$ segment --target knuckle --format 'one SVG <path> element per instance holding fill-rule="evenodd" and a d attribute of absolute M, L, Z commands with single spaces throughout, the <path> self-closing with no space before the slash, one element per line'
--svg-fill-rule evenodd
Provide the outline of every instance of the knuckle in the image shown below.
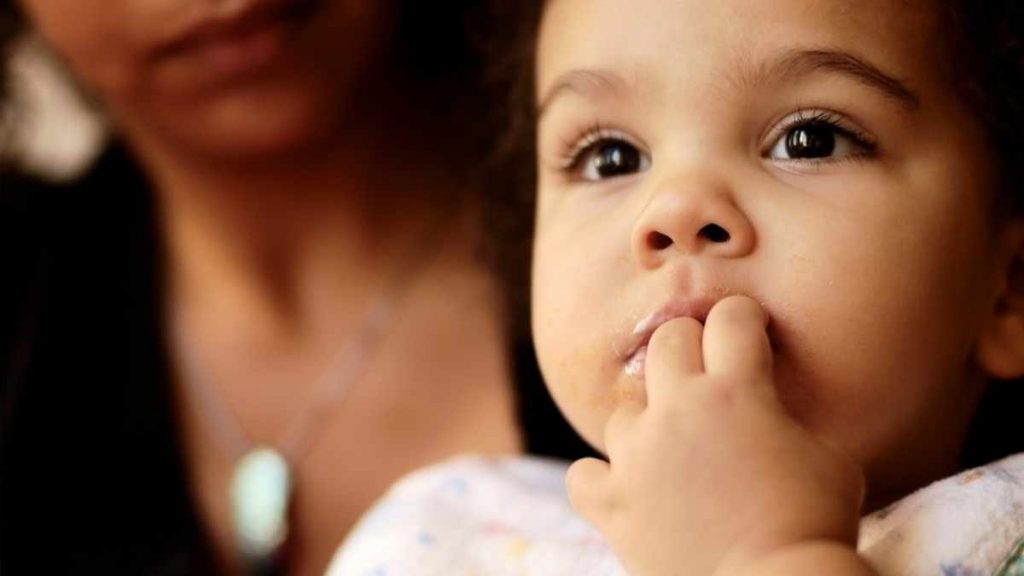
<path fill-rule="evenodd" d="M 584 481 L 584 477 L 585 473 L 583 469 L 585 465 L 583 460 L 579 460 L 569 465 L 565 477 L 566 487 L 570 494 L 570 495 L 576 493 L 580 486 Z"/>
<path fill-rule="evenodd" d="M 612 500 L 602 487 L 601 479 L 606 463 L 593 458 L 585 458 L 572 463 L 567 470 L 565 477 L 566 489 L 570 504 L 578 513 L 592 521 L 600 521 L 606 516 Z"/>
<path fill-rule="evenodd" d="M 566 488 L 569 496 L 573 503 L 582 502 L 589 499 L 587 495 L 590 482 L 588 468 L 593 464 L 585 460 L 579 460 L 570 465 L 566 473 L 565 478 Z"/>
<path fill-rule="evenodd" d="M 701 402 L 707 406 L 717 409 L 721 409 L 730 407 L 736 404 L 744 392 L 744 387 L 738 379 L 717 377 L 706 379 L 702 386 Z"/>

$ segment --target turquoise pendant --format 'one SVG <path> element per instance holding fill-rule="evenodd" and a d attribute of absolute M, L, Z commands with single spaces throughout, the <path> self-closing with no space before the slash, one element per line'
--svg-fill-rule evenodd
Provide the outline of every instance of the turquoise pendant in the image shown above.
<path fill-rule="evenodd" d="M 256 447 L 242 456 L 236 464 L 230 487 L 230 496 L 235 540 L 248 574 L 259 575 L 271 575 L 281 572 L 289 529 L 288 521 L 292 487 L 291 471 L 287 461 L 280 453 L 270 447 Z"/>

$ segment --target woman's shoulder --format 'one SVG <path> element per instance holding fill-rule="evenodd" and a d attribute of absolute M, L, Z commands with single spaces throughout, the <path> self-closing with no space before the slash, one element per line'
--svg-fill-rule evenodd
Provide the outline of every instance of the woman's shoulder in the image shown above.
<path fill-rule="evenodd" d="M 987 465 L 971 469 L 928 486 L 893 504 L 866 517 L 861 524 L 861 552 L 888 574 L 992 574 L 998 576 L 1023 573 L 1024 569 L 1024 452 Z"/>
<path fill-rule="evenodd" d="M 538 457 L 496 457 L 466 456 L 416 471 L 400 481 L 366 514 L 339 551 L 327 573 L 331 576 L 373 573 L 396 575 L 531 574 L 542 575 L 572 574 L 615 575 L 624 574 L 597 532 L 571 511 L 564 487 L 565 462 Z"/>

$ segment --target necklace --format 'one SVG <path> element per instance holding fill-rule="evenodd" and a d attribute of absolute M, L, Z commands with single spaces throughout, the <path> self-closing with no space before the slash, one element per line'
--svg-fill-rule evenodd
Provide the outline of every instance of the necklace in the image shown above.
<path fill-rule="evenodd" d="M 293 497 L 295 468 L 312 444 L 327 417 L 343 402 L 352 386 L 365 372 L 391 326 L 401 297 L 410 287 L 414 278 L 430 259 L 427 253 L 436 251 L 446 217 L 401 262 L 392 278 L 366 312 L 355 334 L 342 344 L 320 377 L 314 392 L 288 423 L 279 442 L 262 445 L 249 438 L 234 413 L 214 390 L 212 374 L 188 339 L 179 334 L 186 375 L 184 379 L 193 397 L 199 400 L 204 418 L 214 429 L 222 450 L 235 462 L 229 488 L 229 495 L 234 542 L 246 573 L 256 576 L 270 576 L 282 573 L 287 563 L 289 536 L 289 519 Z"/>

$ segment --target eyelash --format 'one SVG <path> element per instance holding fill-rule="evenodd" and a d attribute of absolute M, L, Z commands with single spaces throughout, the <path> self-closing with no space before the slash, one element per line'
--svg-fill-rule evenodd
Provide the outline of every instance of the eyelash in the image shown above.
<path fill-rule="evenodd" d="M 833 130 L 837 134 L 850 139 L 864 151 L 846 156 L 812 159 L 801 159 L 789 161 L 813 164 L 819 164 L 838 163 L 863 160 L 875 156 L 877 151 L 877 141 L 873 136 L 853 125 L 841 115 L 832 111 L 816 109 L 800 109 L 783 119 L 783 123 L 772 129 L 765 139 L 766 144 L 761 153 L 762 158 L 767 158 L 775 144 L 788 133 L 797 128 L 812 126 L 823 126 Z"/>
<path fill-rule="evenodd" d="M 864 151 L 844 156 L 813 159 L 798 159 L 789 161 L 818 165 L 862 160 L 875 156 L 877 149 L 877 141 L 873 136 L 851 124 L 840 114 L 826 110 L 810 109 L 799 109 L 770 131 L 765 139 L 767 143 L 760 153 L 763 158 L 767 158 L 775 144 L 788 133 L 797 128 L 809 126 L 824 126 L 851 140 Z M 630 137 L 620 131 L 607 128 L 599 122 L 594 122 L 578 132 L 571 138 L 563 140 L 562 151 L 559 155 L 558 170 L 563 173 L 573 174 L 579 171 L 583 162 L 596 146 L 612 140 L 619 140 L 641 149 Z"/>
<path fill-rule="evenodd" d="M 566 173 L 575 173 L 580 169 L 582 163 L 597 146 L 608 141 L 619 140 L 640 148 L 634 141 L 621 131 L 607 128 L 598 122 L 594 122 L 574 135 L 573 137 L 563 141 L 562 151 L 559 156 L 559 161 L 558 165 L 559 171 Z"/>

